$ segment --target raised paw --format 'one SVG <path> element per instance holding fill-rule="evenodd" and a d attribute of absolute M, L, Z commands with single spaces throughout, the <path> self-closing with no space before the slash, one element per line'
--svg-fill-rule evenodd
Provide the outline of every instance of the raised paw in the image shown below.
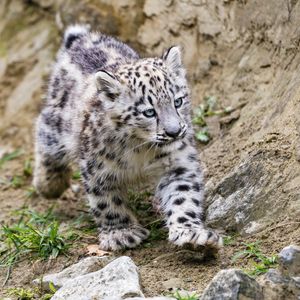
<path fill-rule="evenodd" d="M 185 227 L 171 227 L 169 230 L 169 240 L 173 243 L 179 246 L 183 246 L 188 244 L 196 247 L 199 246 L 203 246 L 218 249 L 222 247 L 223 245 L 222 237 L 217 234 L 214 230 L 208 228 L 198 227 L 187 228 Z"/>
<path fill-rule="evenodd" d="M 113 250 L 111 251 L 119 250 L 125 248 L 133 248 L 137 246 L 144 240 L 148 237 L 149 231 L 138 225 L 134 225 L 128 228 L 105 230 L 101 230 L 99 234 L 99 245 L 101 249 L 106 250 Z"/>

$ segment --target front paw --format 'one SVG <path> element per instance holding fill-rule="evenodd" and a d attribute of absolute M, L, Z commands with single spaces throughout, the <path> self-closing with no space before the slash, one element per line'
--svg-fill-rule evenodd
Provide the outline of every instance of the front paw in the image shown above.
<path fill-rule="evenodd" d="M 125 248 L 133 248 L 139 245 L 144 240 L 148 237 L 149 231 L 140 226 L 141 225 L 136 224 L 131 226 L 127 228 L 116 229 L 112 229 L 100 230 L 99 237 L 99 245 L 101 249 L 106 250 L 110 250 L 114 251 L 119 250 Z"/>
<path fill-rule="evenodd" d="M 195 227 L 174 226 L 169 228 L 169 240 L 176 245 L 181 246 L 188 245 L 192 245 L 196 247 L 199 246 L 203 246 L 211 248 L 219 249 L 223 246 L 223 242 L 222 237 L 217 234 L 214 230 L 208 228 L 204 228 L 199 226 Z"/>

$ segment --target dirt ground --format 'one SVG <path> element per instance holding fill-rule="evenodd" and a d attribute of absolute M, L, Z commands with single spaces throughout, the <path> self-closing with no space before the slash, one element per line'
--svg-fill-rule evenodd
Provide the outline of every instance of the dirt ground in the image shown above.
<path fill-rule="evenodd" d="M 244 209 L 245 213 L 243 221 L 237 224 L 235 208 L 225 215 L 224 221 L 215 219 L 210 223 L 231 238 L 216 258 L 203 258 L 202 253 L 174 247 L 163 236 L 153 241 L 148 241 L 136 249 L 115 253 L 114 256 L 129 255 L 139 267 L 144 293 L 148 296 L 170 294 L 168 280 L 177 278 L 176 287 L 200 293 L 216 273 L 223 268 L 236 267 L 248 270 L 253 264 L 252 259 L 241 259 L 233 262 L 232 257 L 244 248 L 243 243 L 260 241 L 260 249 L 266 256 L 277 255 L 282 248 L 291 244 L 300 244 L 300 163 L 299 115 L 300 111 L 300 86 L 299 82 L 300 62 L 299 48 L 300 42 L 300 2 L 295 0 L 245 1 L 226 1 L 212 0 L 199 6 L 197 1 L 165 1 L 163 5 L 153 5 L 158 1 L 128 1 L 128 6 L 122 6 L 126 1 L 112 1 L 114 10 L 104 1 L 66 1 L 62 10 L 54 6 L 41 5 L 42 1 L 22 1 L 15 0 L 0 2 L 0 32 L 3 39 L 0 43 L 0 149 L 10 152 L 21 148 L 22 154 L 15 159 L 4 163 L 0 169 L 0 224 L 14 224 L 18 218 L 14 213 L 25 207 L 42 213 L 54 206 L 54 214 L 65 227 L 72 226 L 74 220 L 88 212 L 83 193 L 76 194 L 70 189 L 59 199 L 49 201 L 38 196 L 28 197 L 27 191 L 31 184 L 32 176 L 26 177 L 22 185 L 16 188 L 9 184 L 14 176 L 23 174 L 25 161 L 33 160 L 33 123 L 40 110 L 47 77 L 59 43 L 62 29 L 59 23 L 86 22 L 96 26 L 101 18 L 104 32 L 114 34 L 135 46 L 145 54 L 158 54 L 171 44 L 183 44 L 185 62 L 191 87 L 194 108 L 204 101 L 204 96 L 214 96 L 218 101 L 218 109 L 232 106 L 233 112 L 225 116 L 214 116 L 207 119 L 211 139 L 207 145 L 198 144 L 199 153 L 204 169 L 208 204 L 208 209 L 221 194 L 224 204 L 230 195 L 244 188 L 248 180 L 254 183 L 236 201 L 236 206 L 245 202 Z M 30 287 L 32 280 L 44 274 L 59 271 L 86 255 L 86 245 L 97 243 L 97 233 L 93 231 L 82 235 L 72 246 L 68 255 L 45 261 L 25 259 L 13 267 L 6 284 L 0 290 L 0 299 L 5 296 L 10 287 Z M 158 219 L 153 210 L 148 209 L 149 219 L 141 209 L 141 223 L 146 225 Z M 244 182 L 238 168 L 245 160 L 249 167 L 249 171 Z M 7 269 L 0 268 L 0 286 L 7 276 Z M 218 191 L 228 184 L 227 196 Z M 258 230 L 248 230 L 253 224 L 258 224 Z M 257 170 L 261 170 L 262 181 L 257 176 Z M 142 200 L 146 203 L 151 200 L 146 198 Z M 254 196 L 246 198 L 254 191 Z M 192 16 L 187 20 L 186 15 Z"/>
<path fill-rule="evenodd" d="M 168 280 L 176 278 L 177 289 L 183 289 L 200 294 L 209 282 L 218 271 L 224 268 L 234 267 L 247 269 L 252 266 L 250 260 L 244 259 L 232 262 L 233 255 L 243 249 L 243 242 L 249 243 L 259 241 L 262 252 L 266 255 L 278 254 L 283 247 L 290 244 L 296 244 L 300 242 L 300 223 L 287 217 L 277 221 L 272 225 L 258 234 L 247 237 L 234 236 L 232 243 L 225 245 L 216 258 L 204 258 L 202 252 L 193 251 L 177 248 L 164 239 L 150 242 L 145 241 L 144 245 L 133 250 L 127 250 L 113 254 L 117 257 L 123 255 L 129 255 L 139 267 L 143 289 L 146 296 L 153 296 L 161 294 L 170 294 Z M 58 200 L 46 200 L 38 196 L 27 198 L 26 191 L 32 182 L 30 176 L 21 188 L 16 188 L 1 185 L 0 200 L 1 223 L 12 224 L 19 218 L 12 213 L 26 207 L 41 213 L 54 206 L 54 213 L 61 222 L 68 226 L 81 214 L 88 214 L 84 194 L 74 194 L 70 189 Z M 31 261 L 26 259 L 13 267 L 7 284 L 1 289 L 0 296 L 4 297 L 8 289 L 14 287 L 30 287 L 33 279 L 45 274 L 59 271 L 78 260 L 86 255 L 86 245 L 97 243 L 97 234 L 93 233 L 80 238 L 71 248 L 68 257 L 60 256 L 56 259 L 48 261 L 38 260 Z M 24 151 L 22 155 L 14 160 L 5 163 L 0 171 L 0 178 L 9 180 L 13 175 L 22 174 L 25 159 L 32 158 L 31 144 L 24 145 Z M 2 268 L 0 274 L 0 282 L 4 282 L 7 275 L 6 269 Z M 151 211 L 152 220 L 159 218 Z M 233 236 L 233 233 L 223 234 Z M 78 180 L 73 182 L 78 185 Z M 140 221 L 145 224 L 145 220 Z"/>

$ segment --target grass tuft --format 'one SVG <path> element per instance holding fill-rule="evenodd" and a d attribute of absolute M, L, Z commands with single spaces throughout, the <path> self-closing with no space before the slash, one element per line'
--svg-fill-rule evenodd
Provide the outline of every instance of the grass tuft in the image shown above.
<path fill-rule="evenodd" d="M 9 288 L 6 292 L 7 295 L 17 297 L 18 300 L 32 300 L 36 299 L 43 300 L 50 300 L 53 296 L 55 294 L 56 290 L 53 284 L 49 282 L 49 288 L 50 292 L 45 293 L 42 287 L 28 288 L 23 288 L 19 287 L 13 288 Z"/>
<path fill-rule="evenodd" d="M 43 259 L 54 258 L 61 254 L 66 254 L 70 245 L 66 236 L 59 231 L 59 223 L 56 221 L 51 209 L 43 214 L 28 210 L 23 210 L 19 220 L 16 224 L 10 225 L 2 225 L 2 228 L 0 232 L 0 241 L 2 244 L 0 251 L 0 267 L 8 267 L 8 276 L 11 269 L 14 264 L 25 258 L 28 259 L 39 258 Z"/>
<path fill-rule="evenodd" d="M 247 274 L 254 277 L 265 273 L 271 268 L 276 267 L 277 263 L 277 257 L 276 255 L 268 256 L 264 255 L 259 247 L 259 241 L 255 241 L 257 242 L 247 243 L 242 243 L 244 247 L 244 249 L 243 250 L 238 252 L 232 257 L 232 261 L 235 262 L 239 259 L 250 259 L 251 268 L 249 269 L 244 270 Z"/>
<path fill-rule="evenodd" d="M 176 299 L 177 300 L 199 300 L 199 295 L 198 297 L 195 293 L 191 294 L 186 292 L 183 293 L 177 290 L 177 291 L 171 294 L 170 296 Z"/>
<path fill-rule="evenodd" d="M 18 149 L 10 153 L 4 155 L 0 160 L 0 169 L 4 164 L 5 163 L 14 159 L 17 158 L 23 154 L 21 149 Z"/>

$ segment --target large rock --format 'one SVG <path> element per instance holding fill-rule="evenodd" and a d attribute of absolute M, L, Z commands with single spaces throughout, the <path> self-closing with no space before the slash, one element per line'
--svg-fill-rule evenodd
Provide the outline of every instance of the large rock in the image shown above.
<path fill-rule="evenodd" d="M 214 300 L 218 299 L 227 300 L 240 300 L 244 299 L 251 300 L 261 300 L 263 296 L 261 287 L 255 280 L 244 273 L 240 270 L 234 269 L 227 269 L 219 272 L 213 279 L 204 291 L 202 295 L 201 300 Z"/>
<path fill-rule="evenodd" d="M 300 276 L 300 246 L 291 245 L 287 247 L 286 247 L 280 252 L 279 256 L 280 270 L 283 276 L 290 277 L 296 276 Z"/>
<path fill-rule="evenodd" d="M 262 287 L 264 299 L 269 300 L 280 300 L 299 299 L 300 295 L 300 278 L 293 278 L 285 277 L 277 270 L 270 269 L 266 274 L 259 278 L 259 282 Z"/>
<path fill-rule="evenodd" d="M 81 276 L 69 281 L 58 290 L 51 299 L 54 300 L 102 300 L 109 297 L 109 299 L 118 298 L 125 299 L 131 297 L 143 297 L 139 281 L 139 276 L 137 267 L 129 257 L 123 256 L 110 263 L 101 270 Z"/>
<path fill-rule="evenodd" d="M 285 179 L 281 176 L 277 176 L 278 171 L 277 166 L 271 165 L 269 154 L 261 151 L 246 159 L 238 166 L 218 183 L 214 189 L 208 192 L 207 201 L 208 205 L 207 214 L 207 222 L 210 226 L 223 228 L 229 230 L 235 230 L 245 234 L 249 234 L 258 231 L 264 227 L 265 223 L 271 222 L 276 214 L 280 212 L 284 203 L 280 203 L 280 198 L 277 202 L 272 200 L 275 193 L 277 192 L 275 188 L 282 185 Z"/>
<path fill-rule="evenodd" d="M 51 274 L 45 275 L 40 279 L 35 279 L 33 282 L 34 284 L 39 285 L 42 283 L 44 289 L 49 289 L 49 284 L 52 283 L 56 289 L 60 288 L 71 280 L 79 276 L 94 272 L 100 270 L 112 260 L 112 258 L 106 257 L 98 257 L 88 257 L 83 259 L 77 263 L 70 266 L 62 271 L 58 273 Z"/>

